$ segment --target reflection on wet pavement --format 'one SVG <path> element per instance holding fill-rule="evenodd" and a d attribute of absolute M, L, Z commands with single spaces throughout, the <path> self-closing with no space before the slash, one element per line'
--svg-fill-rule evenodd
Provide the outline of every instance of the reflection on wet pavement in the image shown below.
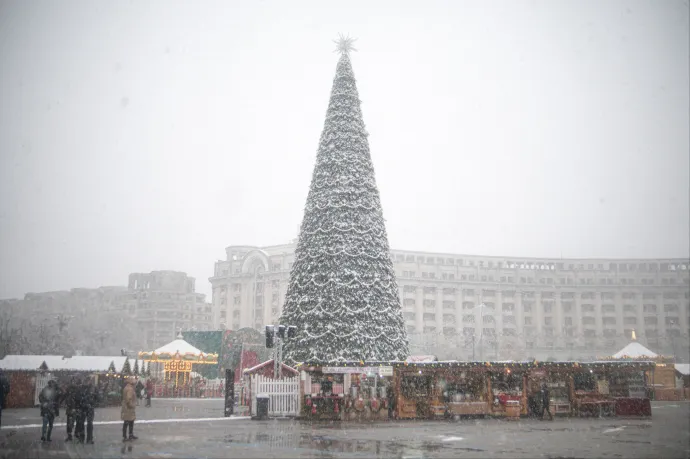
<path fill-rule="evenodd" d="M 311 450 L 326 453 L 345 453 L 360 454 L 364 456 L 401 458 L 424 457 L 424 453 L 438 452 L 444 449 L 456 451 L 481 452 L 485 450 L 479 448 L 455 446 L 449 443 L 461 441 L 462 437 L 453 437 L 439 436 L 439 442 L 424 440 L 393 438 L 389 440 L 354 439 L 343 439 L 327 435 L 318 435 L 302 432 L 282 432 L 274 434 L 263 432 L 250 432 L 229 434 L 224 438 L 225 442 L 238 444 L 253 445 L 270 450 L 291 449 Z"/>

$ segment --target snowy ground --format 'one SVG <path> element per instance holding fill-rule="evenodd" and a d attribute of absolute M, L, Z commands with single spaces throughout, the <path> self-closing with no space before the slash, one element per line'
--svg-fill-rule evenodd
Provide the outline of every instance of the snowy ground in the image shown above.
<path fill-rule="evenodd" d="M 353 457 L 434 458 L 438 457 L 499 458 L 603 458 L 687 458 L 690 454 L 690 402 L 654 402 L 652 419 L 575 419 L 561 418 L 552 422 L 529 420 L 514 422 L 494 420 L 469 420 L 454 422 L 395 422 L 371 424 L 325 423 L 312 424 L 293 421 L 254 421 L 244 418 L 222 418 L 222 401 L 194 401 L 174 402 L 158 400 L 158 408 L 150 409 L 149 414 L 159 413 L 166 422 L 138 422 L 135 430 L 140 439 L 133 442 L 121 443 L 121 424 L 104 409 L 95 427 L 96 446 L 64 444 L 64 426 L 56 427 L 52 444 L 41 444 L 39 428 L 27 423 L 11 425 L 3 412 L 3 427 L 0 431 L 0 457 L 112 457 L 155 458 L 194 457 L 292 458 L 301 457 Z M 141 419 L 148 412 L 141 410 Z M 35 415 L 32 424 L 38 423 Z"/>

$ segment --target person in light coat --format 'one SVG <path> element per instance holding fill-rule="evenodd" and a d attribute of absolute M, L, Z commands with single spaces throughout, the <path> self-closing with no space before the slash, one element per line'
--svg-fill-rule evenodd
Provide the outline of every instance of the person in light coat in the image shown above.
<path fill-rule="evenodd" d="M 122 397 L 121 419 L 124 421 L 123 426 L 123 441 L 135 440 L 139 437 L 133 435 L 134 422 L 136 418 L 136 396 L 134 384 L 136 379 L 130 376 L 127 380 L 127 384 L 123 390 Z M 129 430 L 129 436 L 127 436 L 127 430 Z"/>

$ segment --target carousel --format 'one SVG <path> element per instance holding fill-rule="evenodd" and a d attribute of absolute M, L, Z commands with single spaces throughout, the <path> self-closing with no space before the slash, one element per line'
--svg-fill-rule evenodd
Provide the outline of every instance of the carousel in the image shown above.
<path fill-rule="evenodd" d="M 151 352 L 139 352 L 138 358 L 146 362 L 163 363 L 164 377 L 166 381 L 172 381 L 175 386 L 187 384 L 189 382 L 194 364 L 218 364 L 218 355 L 205 353 L 185 341 L 180 333 L 175 340 Z"/>

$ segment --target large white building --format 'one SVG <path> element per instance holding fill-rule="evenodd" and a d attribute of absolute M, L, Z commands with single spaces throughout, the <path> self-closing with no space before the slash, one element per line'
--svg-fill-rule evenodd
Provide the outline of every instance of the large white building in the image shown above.
<path fill-rule="evenodd" d="M 413 353 L 436 353 L 440 358 L 476 359 L 515 358 L 578 358 L 608 355 L 629 341 L 633 328 L 640 340 L 653 349 L 686 359 L 690 321 L 690 262 L 686 259 L 559 259 L 480 256 L 392 250 L 402 306 Z M 211 278 L 214 328 L 238 329 L 242 327 L 261 329 L 264 325 L 277 322 L 283 305 L 294 255 L 295 244 L 265 247 L 231 246 L 226 249 L 226 260 L 216 262 L 214 274 Z"/>

